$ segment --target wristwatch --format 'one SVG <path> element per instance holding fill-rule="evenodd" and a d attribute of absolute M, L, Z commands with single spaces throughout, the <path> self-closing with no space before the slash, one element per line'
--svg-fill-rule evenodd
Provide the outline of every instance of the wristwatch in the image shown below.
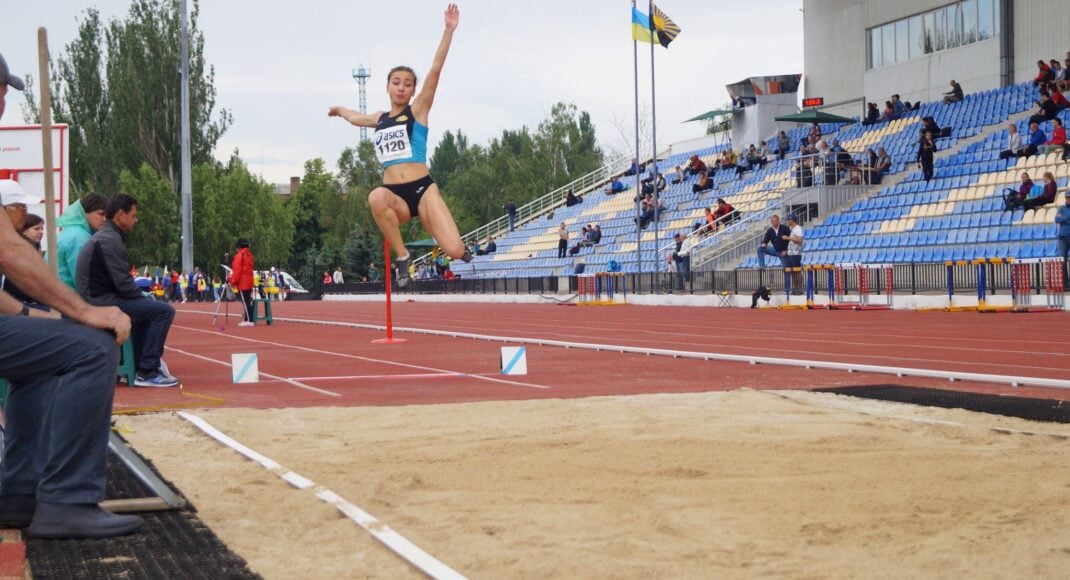
<path fill-rule="evenodd" d="M 30 309 L 28 305 L 24 304 L 20 312 L 20 315 L 25 316 L 29 316 L 30 312 Z"/>

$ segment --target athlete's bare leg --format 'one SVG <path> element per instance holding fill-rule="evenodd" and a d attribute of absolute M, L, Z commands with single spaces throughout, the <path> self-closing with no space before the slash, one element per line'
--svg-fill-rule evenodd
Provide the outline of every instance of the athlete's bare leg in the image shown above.
<path fill-rule="evenodd" d="M 431 184 L 422 197 L 418 207 L 419 218 L 424 227 L 435 240 L 440 248 L 452 259 L 459 259 L 463 257 L 465 252 L 465 247 L 455 222 L 449 209 L 441 196 L 437 184 Z"/>
<path fill-rule="evenodd" d="M 368 198 L 370 207 L 374 218 L 381 232 L 394 251 L 395 255 L 401 258 L 408 256 L 408 251 L 405 246 L 400 230 L 400 224 L 408 223 L 412 217 L 406 204 L 401 198 L 385 187 L 378 187 L 370 192 Z"/>

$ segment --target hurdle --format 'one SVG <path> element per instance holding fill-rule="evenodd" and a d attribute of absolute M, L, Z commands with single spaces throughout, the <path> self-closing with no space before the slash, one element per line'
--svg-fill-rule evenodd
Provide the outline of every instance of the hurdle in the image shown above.
<path fill-rule="evenodd" d="M 894 296 L 894 267 L 890 264 L 870 264 L 855 263 L 830 265 L 830 275 L 829 304 L 827 308 L 831 310 L 854 310 L 859 311 L 892 309 Z M 845 301 L 846 292 L 844 271 L 857 271 L 858 285 L 858 301 Z M 875 301 L 871 293 L 873 288 L 871 271 L 876 271 L 877 282 L 883 275 L 884 289 L 883 302 Z"/>
<path fill-rule="evenodd" d="M 389 243 L 384 239 L 384 260 L 383 275 L 385 290 L 386 316 L 386 337 L 381 339 L 377 339 L 370 341 L 374 344 L 394 344 L 407 342 L 407 339 L 396 338 L 393 336 L 392 313 L 392 272 Z"/>
<path fill-rule="evenodd" d="M 1010 312 L 1014 310 L 1014 306 L 993 306 L 988 303 L 987 296 L 988 264 L 1012 264 L 1012 298 L 1014 294 L 1014 270 L 1013 268 L 1015 260 L 1012 258 L 980 258 L 969 262 L 977 268 L 977 291 L 978 301 L 976 311 L 982 313 L 989 313 Z M 1028 295 L 1028 288 L 1025 293 Z"/>
<path fill-rule="evenodd" d="M 1061 312 L 1065 310 L 1065 292 L 1062 268 L 1062 260 L 1057 258 L 1040 258 L 1016 260 L 1012 263 L 1011 278 L 1012 303 L 1011 312 L 1019 313 L 1038 312 Z M 1043 286 L 1045 294 L 1045 303 L 1041 305 L 1032 305 L 1034 268 L 1036 271 L 1036 280 L 1038 284 L 1043 280 Z"/>
<path fill-rule="evenodd" d="M 627 278 L 624 273 L 612 272 L 602 272 L 590 274 L 581 274 L 577 276 L 577 291 L 578 299 L 576 303 L 579 306 L 605 306 L 625 304 L 627 299 Z"/>
<path fill-rule="evenodd" d="M 784 281 L 785 303 L 777 307 L 779 310 L 805 310 L 810 309 L 812 304 L 813 292 L 813 279 L 812 272 L 806 267 L 786 267 L 784 270 Z M 795 273 L 802 273 L 805 272 L 804 279 L 804 296 L 805 302 L 801 304 L 794 304 L 791 302 L 792 290 L 792 275 Z"/>
<path fill-rule="evenodd" d="M 947 293 L 948 300 L 946 306 L 941 308 L 922 308 L 918 311 L 937 310 L 947 312 L 961 312 L 978 311 L 984 302 L 985 284 L 979 283 L 977 292 L 978 301 L 978 305 L 956 305 L 954 302 L 954 293 L 955 267 L 960 266 L 970 266 L 971 262 L 962 260 L 951 260 L 945 261 L 946 271 Z M 982 276 L 987 281 L 987 275 L 980 273 L 986 268 L 982 267 L 978 269 L 979 281 Z M 975 266 L 977 259 L 972 262 Z"/>

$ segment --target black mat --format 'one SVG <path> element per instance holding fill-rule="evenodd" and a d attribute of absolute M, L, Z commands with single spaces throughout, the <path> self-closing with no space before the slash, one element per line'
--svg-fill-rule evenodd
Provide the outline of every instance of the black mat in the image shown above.
<path fill-rule="evenodd" d="M 984 394 L 897 385 L 864 385 L 860 386 L 815 389 L 815 392 L 826 392 L 863 398 L 945 408 L 954 408 L 1043 422 L 1070 423 L 1070 401 Z"/>
<path fill-rule="evenodd" d="M 27 557 L 33 577 L 37 579 L 94 579 L 98 578 L 151 579 L 237 579 L 260 578 L 247 567 L 244 560 L 230 550 L 197 516 L 191 507 L 182 510 L 139 514 L 146 519 L 145 526 L 133 534 L 117 538 L 98 540 L 54 540 L 26 539 Z M 126 499 L 152 496 L 117 457 L 109 452 L 107 499 Z"/>

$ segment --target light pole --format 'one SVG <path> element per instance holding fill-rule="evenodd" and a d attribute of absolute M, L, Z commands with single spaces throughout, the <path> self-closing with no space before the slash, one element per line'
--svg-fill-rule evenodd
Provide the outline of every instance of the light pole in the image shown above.
<path fill-rule="evenodd" d="M 371 73 L 370 69 L 366 69 L 362 63 L 359 67 L 352 70 L 353 79 L 358 83 L 359 89 L 359 94 L 358 109 L 360 113 L 367 114 L 366 91 L 366 85 L 367 79 L 371 77 Z M 360 137 L 361 141 L 367 140 L 367 127 L 360 127 Z"/>

